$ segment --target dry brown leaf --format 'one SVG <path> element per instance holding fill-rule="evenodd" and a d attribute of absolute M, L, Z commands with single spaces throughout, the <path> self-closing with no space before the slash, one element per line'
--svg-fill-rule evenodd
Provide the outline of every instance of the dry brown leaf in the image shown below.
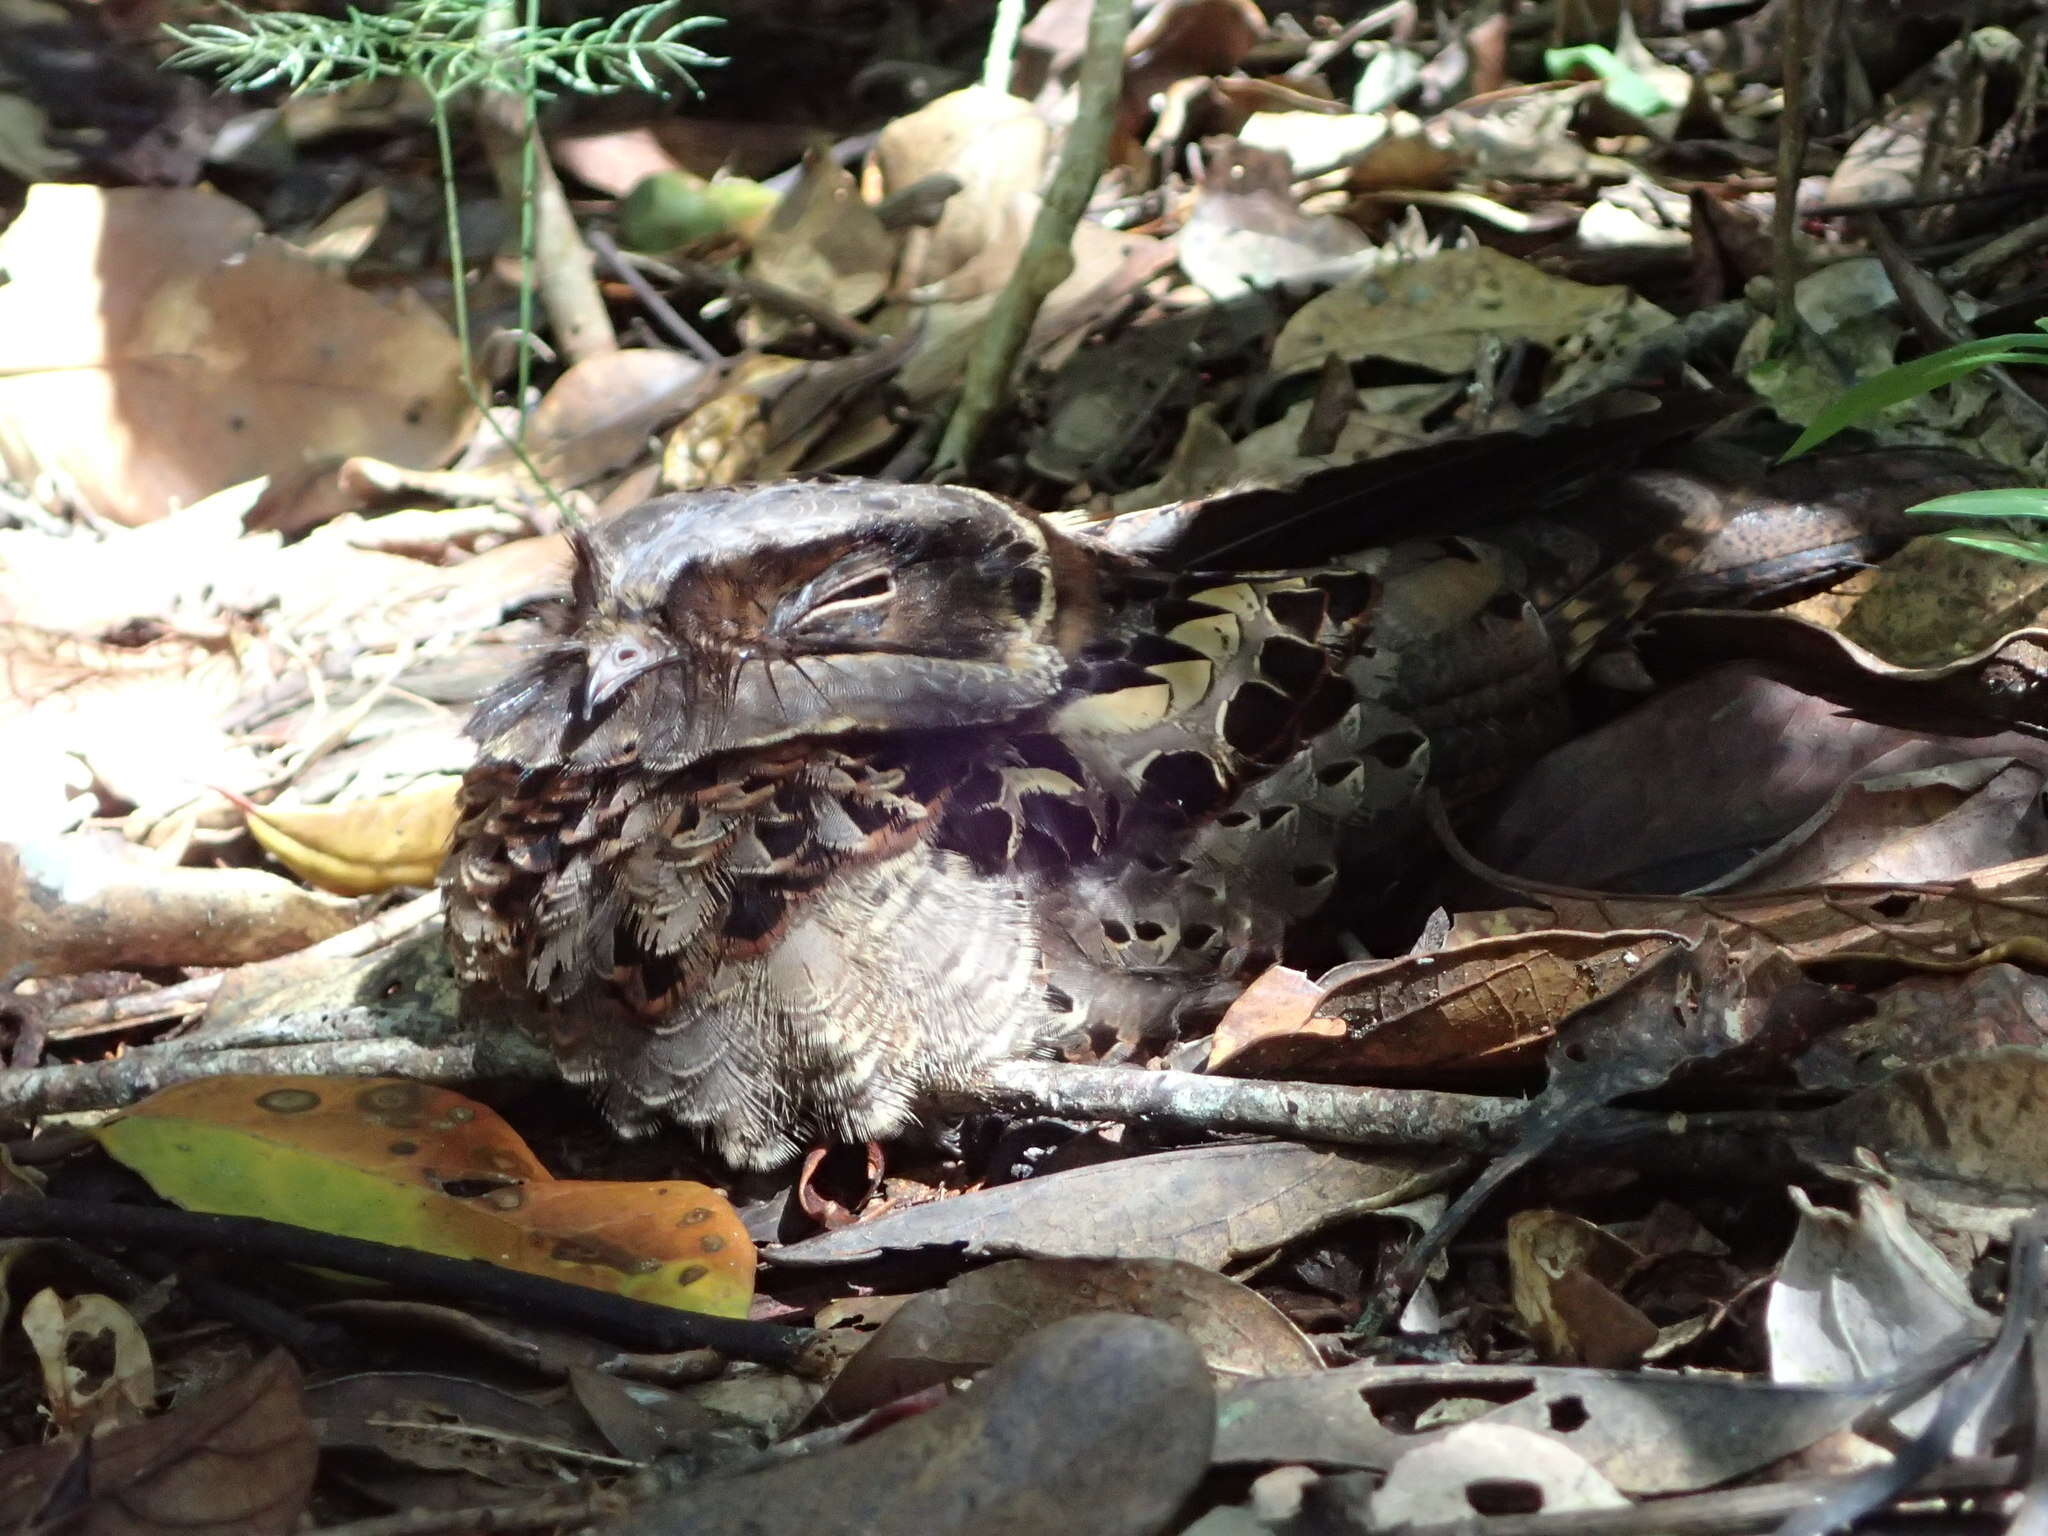
<path fill-rule="evenodd" d="M 861 1438 L 806 1456 L 787 1458 L 737 1477 L 701 1479 L 602 1528 L 602 1536 L 690 1532 L 694 1536 L 737 1536 L 770 1528 L 823 1536 L 929 1536 L 936 1532 L 978 1532 L 988 1536 L 1128 1536 L 1168 1530 L 1207 1468 L 1216 1422 L 1214 1391 L 1194 1346 L 1176 1329 L 1151 1319 L 1098 1314 L 1061 1321 L 1033 1334 L 967 1392 Z"/>
<path fill-rule="evenodd" d="M 648 124 L 550 136 L 549 147 L 556 164 L 592 188 L 614 197 L 625 197 L 645 175 L 677 169 L 706 179 L 724 173 L 757 179 L 780 170 L 805 151 L 816 131 L 803 122 L 746 121 L 666 114 Z"/>
<path fill-rule="evenodd" d="M 401 793 L 318 806 L 262 806 L 232 793 L 258 843 L 295 873 L 321 889 L 345 896 L 369 895 L 400 886 L 431 886 L 453 834 L 457 816 L 456 793 L 461 781 L 458 775 L 437 775 Z"/>
<path fill-rule="evenodd" d="M 0 975 L 22 963 L 33 963 L 40 975 L 187 965 L 232 966 L 291 952 L 352 927 L 360 916 L 359 903 L 315 892 L 259 870 L 170 868 L 138 852 L 111 851 L 104 841 L 82 834 L 0 846 Z"/>
<path fill-rule="evenodd" d="M 1482 247 L 1450 251 L 1346 283 L 1309 302 L 1290 319 L 1276 342 L 1271 366 L 1276 375 L 1316 369 L 1331 352 L 1346 360 L 1377 356 L 1451 375 L 1471 369 L 1485 342 L 1527 340 L 1553 347 L 1589 329 L 1596 321 L 1621 322 L 1625 331 L 1668 324 L 1669 316 L 1623 286 L 1589 286 L 1554 277 L 1501 252 Z"/>
<path fill-rule="evenodd" d="M 895 264 L 898 242 L 861 196 L 854 174 L 835 163 L 827 150 L 813 149 L 806 157 L 800 178 L 781 199 L 754 243 L 750 275 L 789 289 L 842 316 L 858 316 L 883 296 Z M 787 332 L 795 324 L 786 316 L 756 308 L 745 315 L 740 332 L 749 345 L 758 346 Z"/>
<path fill-rule="evenodd" d="M 254 214 L 223 196 L 198 190 L 44 185 L 32 188 L 24 211 L 0 238 L 0 259 L 13 279 L 0 293 L 0 331 L 9 342 L 0 373 L 0 455 L 17 478 L 56 474 L 91 508 L 120 523 L 143 523 L 228 486 L 326 458 L 361 453 L 417 467 L 441 462 L 464 437 L 473 411 L 462 383 L 463 360 L 450 329 L 409 292 L 391 304 L 355 289 L 288 244 L 262 236 Z"/>
<path fill-rule="evenodd" d="M 1617 1369 L 1637 1365 L 1659 1336 L 1656 1325 L 1612 1289 L 1641 1257 L 1630 1245 L 1577 1217 L 1549 1209 L 1518 1212 L 1508 1223 L 1506 1247 L 1512 1297 L 1517 1313 L 1542 1350 L 1545 1362 Z"/>
<path fill-rule="evenodd" d="M 2048 1049 L 2014 1046 L 1961 1054 L 1903 1070 L 1808 1118 L 1813 1131 L 1800 1142 L 1803 1155 L 1839 1165 L 1873 1157 L 1887 1172 L 1909 1207 L 1948 1226 L 2005 1237 L 2012 1223 L 2048 1196 Z"/>
<path fill-rule="evenodd" d="M 66 1536 L 288 1536 L 296 1527 L 312 1486 L 318 1454 L 313 1429 L 304 1412 L 298 1370 L 281 1350 L 223 1386 L 174 1407 L 156 1419 L 110 1432 L 93 1441 L 88 1461 L 75 1441 L 28 1447 L 0 1456 L 0 1520 L 11 1530 L 61 1531 Z"/>
<path fill-rule="evenodd" d="M 1749 864 L 1735 888 L 1761 890 L 1844 882 L 1916 884 L 1966 876 L 1973 870 L 2048 852 L 2048 824 L 2042 813 L 2043 768 L 2004 757 L 1989 757 L 1864 778 L 1842 789 L 1817 825 L 1810 823 Z"/>
<path fill-rule="evenodd" d="M 1242 1076 L 1295 1077 L 1352 1081 L 1393 1070 L 1523 1066 L 1549 1042 L 1562 1018 L 1606 994 L 1679 941 L 1674 933 L 1654 931 L 1568 932 L 1554 930 L 1448 946 L 1426 954 L 1344 965 L 1320 978 L 1321 995 L 1298 1025 L 1284 1014 L 1266 1024 L 1239 1011 L 1257 985 L 1228 1012 L 1218 1029 L 1207 1069 Z"/>
<path fill-rule="evenodd" d="M 1470 167 L 1476 177 L 1494 180 L 1570 180 L 1585 174 L 1592 156 L 1570 132 L 1571 121 L 1584 101 L 1601 93 L 1599 83 L 1560 81 L 1509 88 L 1465 101 L 1439 115 L 1428 124 L 1429 138 Z"/>
<path fill-rule="evenodd" d="M 678 418 L 697 397 L 706 382 L 704 364 L 684 354 L 659 348 L 626 348 L 579 361 L 562 374 L 530 414 L 523 448 L 527 457 L 557 489 L 575 488 L 629 464 L 646 452 L 649 438 Z M 525 491 L 531 480 L 509 447 L 493 436 L 461 461 L 457 471 L 495 470 Z"/>
<path fill-rule="evenodd" d="M 863 191 L 871 204 L 928 176 L 950 173 L 962 187 L 948 200 L 936 226 L 907 236 L 897 291 L 943 287 L 927 296 L 958 300 L 993 292 L 1008 278 L 1037 207 L 1039 185 L 1049 149 L 1050 129 L 1029 104 L 1007 93 L 975 86 L 943 96 L 916 112 L 892 121 L 879 135 L 863 178 Z"/>
<path fill-rule="evenodd" d="M 383 229 L 390 216 L 390 195 L 383 186 L 374 186 L 333 211 L 314 228 L 291 243 L 310 257 L 339 271 L 344 271 L 367 252 Z"/>
<path fill-rule="evenodd" d="M 1370 243 L 1356 225 L 1328 215 L 1312 217 L 1303 212 L 1292 186 L 1293 173 L 1288 153 L 1230 139 L 1204 140 L 1200 195 L 1177 240 L 1179 264 L 1188 278 L 1218 300 L 1240 296 L 1364 252 Z M 1330 120 L 1315 114 L 1286 114 L 1322 124 Z"/>
<path fill-rule="evenodd" d="M 1841 886 L 1692 898 L 1656 897 L 1548 896 L 1543 909 L 1518 908 L 1460 918 L 1460 934 L 1496 935 L 1558 925 L 1595 931 L 1614 928 L 1661 928 L 1693 938 L 1719 922 L 1777 944 L 1802 965 L 1853 959 L 1880 959 L 1933 970 L 1962 970 L 2001 962 L 2047 965 L 2048 859 L 2034 858 L 1976 872 L 1967 879 L 1924 886 L 1896 885 Z"/>
<path fill-rule="evenodd" d="M 835 1379 L 815 1412 L 821 1422 L 842 1422 L 895 1399 L 1002 1359 L 1027 1335 L 1053 1322 L 1084 1313 L 1119 1312 L 1171 1322 L 1192 1340 L 1213 1372 L 1226 1379 L 1317 1370 L 1322 1362 L 1313 1345 L 1272 1303 L 1242 1284 L 1198 1265 L 1163 1259 L 1026 1259 L 998 1263 L 960 1276 L 942 1289 L 924 1292 L 893 1312 Z"/>
<path fill-rule="evenodd" d="M 2016 965 L 2000 963 L 1963 973 L 1910 976 L 1876 994 L 1874 1015 L 1828 1034 L 1804 1051 L 1793 1065 L 1801 1087 L 1823 1091 L 1845 1091 L 1870 1084 L 1904 1065 L 1924 1065 L 1954 1054 L 1984 1051 L 2007 1045 L 2048 1046 L 2048 978 Z"/>
<path fill-rule="evenodd" d="M 1093 323 L 1122 302 L 1126 294 L 1172 262 L 1172 245 L 1145 235 L 1115 231 L 1084 219 L 1076 228 L 1072 248 L 1075 264 L 1072 273 L 1049 295 L 1032 328 L 1026 349 L 1028 357 L 1056 352 L 1063 339 L 1082 336 Z M 966 359 L 1000 296 L 992 290 L 960 301 L 888 305 L 872 322 L 876 329 L 892 336 L 918 328 L 916 349 L 896 376 L 896 385 L 912 404 L 928 404 L 957 388 Z"/>
<path fill-rule="evenodd" d="M 1235 71 L 1268 30 L 1264 14 L 1252 0 L 1169 0 L 1150 9 L 1132 29 L 1126 41 L 1126 93 L 1139 104 L 1174 81 L 1193 76 L 1225 75 Z"/>

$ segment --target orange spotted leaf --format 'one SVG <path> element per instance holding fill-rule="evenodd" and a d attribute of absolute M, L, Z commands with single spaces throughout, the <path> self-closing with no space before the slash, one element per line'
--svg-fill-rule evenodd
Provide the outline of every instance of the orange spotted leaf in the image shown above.
<path fill-rule="evenodd" d="M 557 1182 L 495 1111 L 453 1092 L 403 1080 L 302 1077 L 214 1077 L 176 1086 L 152 1096 L 93 1132 L 110 1154 L 142 1175 L 161 1196 L 194 1211 L 261 1217 L 454 1257 L 475 1258 L 656 1303 L 723 1315 L 744 1316 L 751 1294 L 755 1250 L 728 1202 L 707 1186 L 681 1181 L 626 1183 Z"/>

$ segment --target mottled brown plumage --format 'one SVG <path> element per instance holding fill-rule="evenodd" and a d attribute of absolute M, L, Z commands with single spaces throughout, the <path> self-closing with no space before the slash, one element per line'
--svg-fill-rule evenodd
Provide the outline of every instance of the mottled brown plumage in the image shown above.
<path fill-rule="evenodd" d="M 1426 767 L 1422 732 L 1386 704 L 1393 657 L 1372 644 L 1382 583 L 1362 568 L 1198 575 L 1167 573 L 972 489 L 843 481 L 715 490 L 656 500 L 586 532 L 550 642 L 476 713 L 478 751 L 445 881 L 457 968 L 474 1007 L 545 1021 L 567 1075 L 594 1088 L 621 1129 L 696 1126 L 734 1163 L 771 1166 L 818 1137 L 885 1137 L 911 1124 L 925 1095 L 997 1057 L 1084 1029 L 1144 1034 L 1212 982 L 1243 975 L 1328 903 L 1345 857 L 1379 816 L 1407 807 Z"/>

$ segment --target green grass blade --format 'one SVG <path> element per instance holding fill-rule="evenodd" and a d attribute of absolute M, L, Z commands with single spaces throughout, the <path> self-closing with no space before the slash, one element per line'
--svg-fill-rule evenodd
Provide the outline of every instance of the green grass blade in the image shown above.
<path fill-rule="evenodd" d="M 2021 334 L 1978 339 L 1896 366 L 1858 384 L 1822 411 L 1778 461 L 1782 463 L 1801 455 L 1831 437 L 1890 408 L 1984 368 L 2004 363 L 2048 363 L 2048 335 Z"/>
<path fill-rule="evenodd" d="M 2025 520 L 2048 521 L 2048 488 L 2008 488 L 1964 492 L 1936 498 L 1908 508 L 1909 513 L 1992 520 Z"/>

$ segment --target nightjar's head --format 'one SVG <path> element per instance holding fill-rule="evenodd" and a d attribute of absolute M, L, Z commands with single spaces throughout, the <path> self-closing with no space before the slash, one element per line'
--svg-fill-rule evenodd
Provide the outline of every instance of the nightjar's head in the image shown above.
<path fill-rule="evenodd" d="M 1036 518 L 990 495 L 962 488 L 846 480 L 718 489 L 655 499 L 576 535 L 570 592 L 545 618 L 553 638 L 528 667 L 484 701 L 470 727 L 486 759 L 532 766 L 637 762 L 658 768 L 803 737 L 992 724 L 1043 704 L 1056 690 L 1063 661 L 1054 639 L 1058 551 Z"/>

